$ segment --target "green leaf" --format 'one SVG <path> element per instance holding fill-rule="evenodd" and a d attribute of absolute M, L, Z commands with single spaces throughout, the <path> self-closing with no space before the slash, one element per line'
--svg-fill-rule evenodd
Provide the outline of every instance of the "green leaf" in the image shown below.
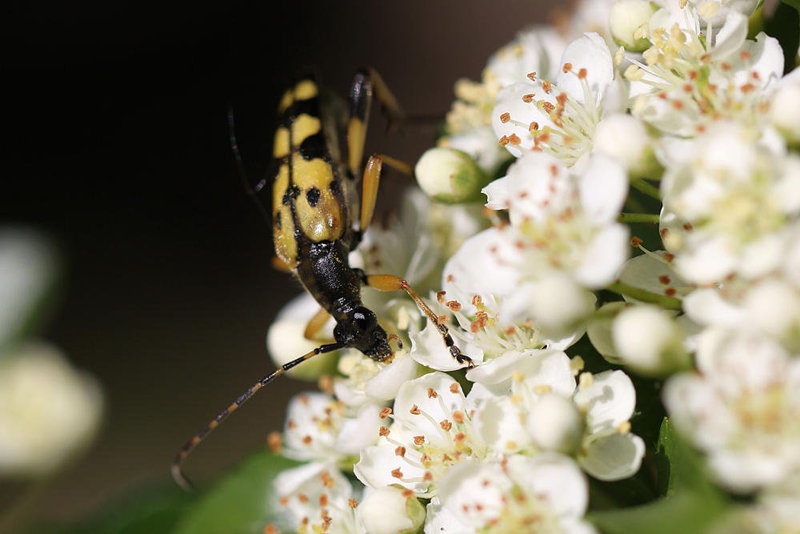
<path fill-rule="evenodd" d="M 678 435 L 668 418 L 663 419 L 656 452 L 656 461 L 659 484 L 666 497 L 645 505 L 624 509 L 591 513 L 588 517 L 605 534 L 671 534 L 677 532 L 690 532 L 699 534 L 708 531 L 711 526 L 717 524 L 724 515 L 732 510 L 733 506 L 728 498 L 711 483 L 707 477 L 702 457 Z"/>
<path fill-rule="evenodd" d="M 272 481 L 282 471 L 300 464 L 264 450 L 247 458 L 225 477 L 193 503 L 174 530 L 174 534 L 250 534 L 261 533 L 267 524 L 275 521 L 268 507 L 272 494 Z"/>
<path fill-rule="evenodd" d="M 111 505 L 93 518 L 72 526 L 50 527 L 40 525 L 28 532 L 39 534 L 168 534 L 172 532 L 179 519 L 195 496 L 181 490 L 170 480 L 169 483 L 155 485 L 132 493 Z"/>

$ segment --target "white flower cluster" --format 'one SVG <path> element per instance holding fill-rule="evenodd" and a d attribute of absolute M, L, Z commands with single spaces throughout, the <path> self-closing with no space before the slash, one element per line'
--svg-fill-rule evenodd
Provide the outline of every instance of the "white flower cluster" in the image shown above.
<path fill-rule="evenodd" d="M 595 532 L 584 516 L 589 506 L 589 480 L 620 481 L 637 474 L 650 444 L 637 434 L 637 392 L 627 372 L 663 386 L 662 404 L 679 433 L 704 454 L 714 481 L 729 492 L 754 496 L 754 505 L 743 514 L 750 521 L 792 521 L 791 503 L 800 503 L 800 155 L 800 70 L 784 75 L 784 56 L 779 41 L 762 33 L 748 39 L 748 19 L 758 4 L 753 0 L 586 0 L 567 25 L 527 29 L 491 58 L 479 82 L 459 81 L 444 135 L 416 170 L 422 187 L 445 205 L 412 192 L 399 218 L 385 228 L 370 228 L 351 261 L 369 273 L 389 272 L 409 279 L 475 366 L 466 369 L 449 355 L 438 331 L 405 295 L 363 293 L 385 329 L 404 343 L 390 363 L 377 363 L 352 350 L 339 355 L 337 374 L 322 381 L 323 392 L 303 395 L 292 401 L 283 437 L 283 454 L 308 463 L 277 478 L 276 487 L 292 528 L 302 532 Z M 292 315 L 295 335 L 270 334 L 272 353 L 283 362 L 302 353 L 300 315 Z M 496 178 L 483 188 L 484 211 L 465 202 L 483 185 L 474 172 Z"/>

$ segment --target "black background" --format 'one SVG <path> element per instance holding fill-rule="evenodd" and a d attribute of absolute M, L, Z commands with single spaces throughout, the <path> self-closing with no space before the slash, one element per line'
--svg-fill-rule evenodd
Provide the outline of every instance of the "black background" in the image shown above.
<path fill-rule="evenodd" d="M 271 367 L 264 346 L 264 334 L 275 313 L 299 288 L 288 276 L 271 270 L 272 245 L 269 229 L 242 189 L 229 149 L 226 111 L 232 105 L 236 113 L 238 134 L 249 172 L 260 173 L 267 163 L 274 110 L 287 81 L 302 65 L 315 65 L 328 85 L 345 95 L 355 69 L 364 63 L 377 68 L 410 113 L 443 115 L 451 103 L 453 82 L 460 77 L 478 78 L 488 56 L 523 27 L 546 18 L 546 9 L 537 2 L 421 1 L 384 2 L 347 0 L 334 2 L 282 2 L 156 3 L 117 1 L 100 4 L 13 3 L 2 61 L 5 127 L 0 222 L 29 225 L 50 235 L 60 248 L 65 264 L 59 302 L 41 335 L 63 348 L 76 365 L 95 374 L 103 385 L 107 404 L 103 429 L 90 451 L 61 474 L 41 497 L 40 517 L 61 518 L 80 516 L 133 485 L 168 476 L 168 466 L 179 445 Z M 284 379 L 239 412 L 191 456 L 186 471 L 201 483 L 207 483 L 281 425 L 287 397 L 302 386 Z M 386 134 L 380 117 L 373 118 L 368 147 L 413 162 L 433 141 L 433 130 Z"/>

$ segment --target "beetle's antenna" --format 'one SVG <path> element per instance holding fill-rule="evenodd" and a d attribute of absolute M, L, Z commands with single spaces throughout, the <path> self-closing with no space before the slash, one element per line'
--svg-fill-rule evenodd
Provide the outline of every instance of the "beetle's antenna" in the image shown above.
<path fill-rule="evenodd" d="M 228 107 L 227 117 L 229 140 L 230 145 L 237 171 L 242 182 L 244 188 L 249 197 L 252 198 L 262 216 L 269 222 L 271 217 L 258 198 L 258 194 L 263 191 L 267 184 L 267 178 L 265 177 L 258 181 L 255 186 L 251 185 L 251 180 L 245 167 L 239 146 L 235 130 L 234 113 L 232 105 Z"/>
<path fill-rule="evenodd" d="M 191 490 L 193 486 L 189 479 L 183 474 L 182 467 L 184 460 L 197 445 L 213 430 L 223 422 L 226 418 L 254 395 L 258 391 L 276 378 L 295 366 L 319 354 L 330 352 L 345 347 L 341 342 L 323 345 L 304 355 L 283 365 L 254 384 L 189 440 L 184 445 L 177 454 L 171 466 L 172 475 L 177 484 L 186 490 Z"/>

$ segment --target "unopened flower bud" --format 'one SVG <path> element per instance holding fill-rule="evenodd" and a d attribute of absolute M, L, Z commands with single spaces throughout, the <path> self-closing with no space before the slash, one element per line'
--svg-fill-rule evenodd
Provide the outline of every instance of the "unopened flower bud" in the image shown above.
<path fill-rule="evenodd" d="M 357 515 L 366 531 L 372 534 L 413 534 L 420 530 L 425 519 L 426 513 L 422 504 L 413 494 L 409 495 L 401 488 L 386 486 L 367 493 L 357 509 Z"/>
<path fill-rule="evenodd" d="M 789 83 L 782 86 L 773 96 L 770 108 L 770 118 L 772 123 L 776 128 L 787 140 L 791 144 L 800 144 L 800 83 Z"/>
<path fill-rule="evenodd" d="M 574 280 L 567 276 L 556 274 L 542 279 L 534 284 L 533 293 L 535 297 L 529 304 L 534 321 L 540 329 L 548 335 L 557 336 L 572 331 L 577 327 L 593 312 L 596 299 L 593 293 L 578 285 Z"/>
<path fill-rule="evenodd" d="M 0 366 L 0 454 L 0 473 L 6 475 L 41 476 L 56 469 L 87 444 L 97 430 L 102 410 L 102 395 L 99 385 L 93 377 L 74 368 L 57 348 L 38 342 L 24 345 L 16 352 L 5 354 Z"/>
<path fill-rule="evenodd" d="M 534 442 L 543 449 L 563 453 L 569 455 L 575 452 L 580 444 L 584 429 L 584 419 L 573 402 L 566 398 L 556 394 L 547 394 L 538 399 L 530 408 L 527 419 L 527 429 Z"/>
<path fill-rule="evenodd" d="M 594 149 L 598 152 L 603 153 L 612 157 L 625 167 L 629 174 L 634 177 L 645 176 L 651 176 L 658 173 L 658 164 L 655 158 L 651 139 L 642 121 L 632 115 L 620 113 L 616 113 L 606 117 L 599 122 L 596 128 Z"/>
<path fill-rule="evenodd" d="M 267 345 L 268 351 L 275 365 L 280 366 L 302 356 L 318 347 L 323 342 L 307 339 L 304 334 L 309 321 L 320 307 L 309 294 L 302 294 L 286 305 L 281 311 L 276 319 L 270 326 L 267 333 Z M 334 374 L 337 363 L 336 354 L 325 354 L 310 359 L 302 365 L 295 366 L 286 373 L 297 379 L 314 381 L 327 374 Z M 321 337 L 331 339 L 333 329 L 323 330 Z"/>
<path fill-rule="evenodd" d="M 481 200 L 481 189 L 489 182 L 489 177 L 468 154 L 456 149 L 441 147 L 436 147 L 426 151 L 416 164 L 415 171 L 417 181 L 421 188 L 427 195 L 435 200 L 446 203 L 457 203 Z"/>
<path fill-rule="evenodd" d="M 672 373 L 687 366 L 689 362 L 689 356 L 684 345 L 685 334 L 682 328 L 670 313 L 653 305 L 639 305 L 624 310 L 617 316 L 612 328 L 612 336 L 618 355 L 622 362 L 633 370 L 649 376 L 659 376 Z"/>
<path fill-rule="evenodd" d="M 642 32 L 641 28 L 646 25 L 655 10 L 650 2 L 643 0 L 623 0 L 612 4 L 610 15 L 610 30 L 615 42 L 631 52 L 641 52 L 650 47 L 651 43 Z"/>

